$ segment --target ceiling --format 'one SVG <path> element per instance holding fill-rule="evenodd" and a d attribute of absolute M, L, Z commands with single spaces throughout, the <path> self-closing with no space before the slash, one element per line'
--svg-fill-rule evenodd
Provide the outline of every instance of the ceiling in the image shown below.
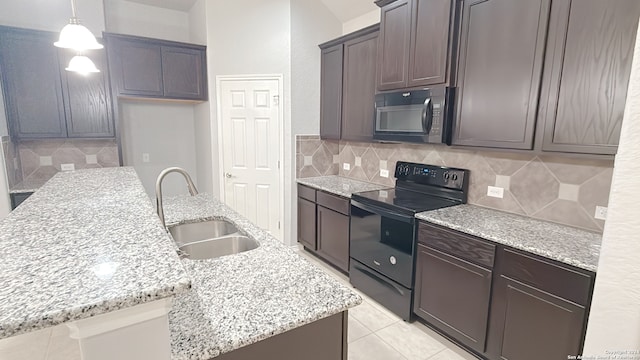
<path fill-rule="evenodd" d="M 378 9 L 372 0 L 320 0 L 342 23 L 372 11 Z M 169 9 L 181 11 L 185 12 L 190 10 L 190 9 L 197 0 L 127 0 L 127 1 Z M 295 2 L 300 0 L 291 0 Z M 230 2 L 234 0 L 226 0 Z"/>
<path fill-rule="evenodd" d="M 181 11 L 186 12 L 190 10 L 197 0 L 126 0 L 128 1 L 163 8 Z"/>

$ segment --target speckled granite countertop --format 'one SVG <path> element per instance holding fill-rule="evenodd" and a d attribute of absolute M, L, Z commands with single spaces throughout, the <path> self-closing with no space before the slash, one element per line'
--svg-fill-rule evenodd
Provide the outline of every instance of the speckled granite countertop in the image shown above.
<path fill-rule="evenodd" d="M 389 188 L 388 186 L 360 181 L 347 178 L 335 175 L 326 176 L 296 179 L 298 183 L 345 197 L 350 198 L 352 193 L 368 191 Z"/>
<path fill-rule="evenodd" d="M 9 193 L 13 194 L 18 193 L 23 193 L 34 192 L 43 186 L 48 180 L 27 180 L 19 183 L 9 188 Z"/>
<path fill-rule="evenodd" d="M 188 196 L 169 197 L 164 200 L 168 225 L 215 218 L 228 220 L 236 225 L 242 232 L 258 241 L 260 245 L 257 249 L 230 256 L 206 260 L 194 260 L 184 259 L 183 262 L 193 281 L 192 291 L 176 297 L 173 308 L 169 315 L 173 359 L 208 359 L 343 311 L 360 303 L 362 299 L 355 293 L 298 255 L 293 249 L 286 246 L 219 201 L 207 194 L 200 194 L 194 197 Z"/>
<path fill-rule="evenodd" d="M 598 262 L 601 240 L 601 235 L 583 230 L 481 207 L 467 204 L 419 213 L 416 218 L 509 246 L 591 271 L 596 271 Z"/>
<path fill-rule="evenodd" d="M 106 168 L 59 173 L 16 209 L 0 222 L 0 338 L 3 338 L 164 298 L 188 291 L 191 281 L 175 250 L 172 240 L 163 229 L 151 203 L 133 168 Z"/>

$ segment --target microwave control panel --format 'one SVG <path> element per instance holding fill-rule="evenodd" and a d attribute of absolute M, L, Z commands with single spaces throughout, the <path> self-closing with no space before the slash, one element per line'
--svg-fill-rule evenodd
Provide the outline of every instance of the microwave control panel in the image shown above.
<path fill-rule="evenodd" d="M 469 175 L 469 170 L 429 165 L 397 161 L 395 175 L 397 180 L 412 182 L 427 185 L 458 190 L 462 190 L 466 188 Z"/>

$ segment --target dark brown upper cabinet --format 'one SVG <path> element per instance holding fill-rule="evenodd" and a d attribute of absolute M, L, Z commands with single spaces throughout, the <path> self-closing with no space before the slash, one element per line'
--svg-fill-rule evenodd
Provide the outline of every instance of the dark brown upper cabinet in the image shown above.
<path fill-rule="evenodd" d="M 108 71 L 103 50 L 91 51 L 88 55 L 102 72 L 84 75 L 68 72 L 64 70 L 73 54 L 66 50 L 56 48 L 52 43 L 57 40 L 57 34 L 48 32 L 13 28 L 0 27 L 0 68 L 7 115 L 12 137 L 17 140 L 24 139 L 82 137 L 87 138 L 102 138 L 115 136 L 108 86 Z"/>
<path fill-rule="evenodd" d="M 519 149 L 532 149 L 534 137 L 540 82 L 544 57 L 544 48 L 550 9 L 550 0 L 531 0 L 523 1 L 501 0 L 470 0 L 464 2 L 461 18 L 460 39 L 457 80 L 456 110 L 452 144 L 457 145 Z"/>
<path fill-rule="evenodd" d="M 320 125 L 320 134 L 321 138 L 339 140 L 341 136 L 342 110 L 342 89 L 343 67 L 343 54 L 344 44 L 339 44 L 321 49 L 321 94 Z"/>
<path fill-rule="evenodd" d="M 111 97 L 108 85 L 108 69 L 105 51 L 101 50 L 92 52 L 89 56 L 101 72 L 83 75 L 61 69 L 60 73 L 63 75 L 63 94 L 65 102 L 67 136 L 70 138 L 115 137 L 114 123 L 111 111 Z M 60 50 L 61 67 L 65 67 L 74 54 Z"/>
<path fill-rule="evenodd" d="M 456 0 L 399 0 L 385 5 L 381 8 L 381 27 L 378 51 L 377 89 L 382 91 L 397 89 L 412 88 L 436 84 L 448 83 L 450 51 L 454 36 L 453 26 L 455 18 Z"/>
<path fill-rule="evenodd" d="M 115 91 L 118 96 L 181 100 L 207 101 L 206 47 L 197 45 L 133 36 L 114 34 L 105 34 L 108 57 L 112 75 L 112 82 L 116 88 Z"/>
<path fill-rule="evenodd" d="M 347 41 L 344 45 L 344 65 L 342 99 L 342 124 L 341 139 L 356 141 L 372 141 L 373 133 L 374 102 L 375 90 L 376 58 L 378 42 L 378 31 Z"/>
<path fill-rule="evenodd" d="M 320 136 L 324 139 L 338 139 L 358 141 L 368 141 L 372 139 L 373 133 L 373 107 L 375 90 L 376 60 L 379 26 L 377 24 L 319 45 L 321 49 L 321 97 Z"/>
<path fill-rule="evenodd" d="M 25 31 L 16 31 L 4 29 L 1 36 L 2 46 L 0 53 L 2 60 L 2 78 L 7 117 L 13 138 L 57 138 L 66 137 L 64 104 L 62 92 L 62 81 L 60 76 L 57 49 L 53 46 L 54 38 L 43 34 Z"/>
<path fill-rule="evenodd" d="M 540 106 L 540 117 L 544 126 L 542 150 L 568 152 L 603 154 L 616 154 L 625 106 L 640 8 L 640 1 L 632 0 L 603 1 L 597 0 L 554 0 L 551 19 L 542 100 Z"/>

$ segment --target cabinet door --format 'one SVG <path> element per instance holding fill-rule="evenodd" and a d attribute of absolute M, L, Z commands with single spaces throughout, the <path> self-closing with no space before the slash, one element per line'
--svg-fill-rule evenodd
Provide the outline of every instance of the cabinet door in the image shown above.
<path fill-rule="evenodd" d="M 544 47 L 549 17 L 550 0 L 530 0 L 524 1 L 502 0 L 470 0 L 464 2 L 462 13 L 462 21 L 457 80 L 458 89 L 453 138 L 453 144 L 460 145 L 521 149 L 531 149 L 533 144 L 534 128 L 543 61 Z"/>
<path fill-rule="evenodd" d="M 57 48 L 53 46 L 54 37 L 33 32 L 11 31 L 6 31 L 1 34 L 1 69 L 7 116 L 13 136 L 18 139 L 33 138 L 61 138 L 66 137 L 65 115 L 61 76 L 60 75 Z"/>
<path fill-rule="evenodd" d="M 321 50 L 321 103 L 320 136 L 324 139 L 334 139 L 339 140 L 341 135 L 342 97 L 343 57 L 343 44 L 339 44 L 332 47 Z"/>
<path fill-rule="evenodd" d="M 203 100 L 207 100 L 206 77 L 206 61 L 204 48 L 202 50 L 186 48 L 162 46 L 162 65 L 163 79 L 164 97 L 186 99 Z"/>
<path fill-rule="evenodd" d="M 580 354 L 581 335 L 584 329 L 585 313 L 585 308 L 574 303 L 501 275 L 496 281 L 494 292 L 494 298 L 492 306 L 492 320 L 491 327 L 495 326 L 499 329 L 492 329 L 491 340 L 497 349 L 497 353 L 490 354 L 490 359 L 521 360 L 563 359 Z"/>
<path fill-rule="evenodd" d="M 161 46 L 153 43 L 148 43 L 138 40 L 130 40 L 107 36 L 107 42 L 109 61 L 113 74 L 112 77 L 118 89 L 118 94 L 123 95 L 157 97 L 162 97 L 164 93 L 162 65 Z"/>
<path fill-rule="evenodd" d="M 347 216 L 321 206 L 317 206 L 317 250 L 320 255 L 343 271 L 348 271 L 349 259 L 349 216 Z"/>
<path fill-rule="evenodd" d="M 548 94 L 547 103 L 541 105 L 540 113 L 545 123 L 543 150 L 604 154 L 615 154 L 618 144 L 625 105 L 640 10 L 640 1 L 634 0 L 603 1 L 599 0 L 559 0 L 553 2 L 553 6 L 546 67 L 549 71 L 545 79 L 545 89 Z"/>
<path fill-rule="evenodd" d="M 306 247 L 312 250 L 316 250 L 316 204 L 300 197 L 298 199 L 298 242 L 299 242 Z"/>
<path fill-rule="evenodd" d="M 399 89 L 407 87 L 411 25 L 411 5 L 409 0 L 399 0 L 385 6 L 381 10 L 381 27 L 377 59 L 378 63 L 377 78 L 377 90 L 383 90 Z"/>
<path fill-rule="evenodd" d="M 369 141 L 373 138 L 374 107 L 376 64 L 376 58 L 378 42 L 378 31 L 344 43 L 344 64 L 342 110 L 342 131 L 341 136 L 342 140 Z"/>
<path fill-rule="evenodd" d="M 108 70 L 105 51 L 93 51 L 88 55 L 101 72 L 97 73 L 81 74 L 64 70 L 74 54 L 60 49 L 59 55 L 63 77 L 64 95 L 66 107 L 66 118 L 67 134 L 69 138 L 91 137 L 114 137 L 115 133 L 113 119 L 111 115 L 111 103 L 108 82 Z"/>
<path fill-rule="evenodd" d="M 462 343 L 480 352 L 484 352 L 488 318 L 491 287 L 492 271 L 423 245 L 419 244 L 416 266 L 416 279 L 414 297 L 414 312 L 420 317 Z"/>
<path fill-rule="evenodd" d="M 408 86 L 413 87 L 445 83 L 447 79 L 449 46 L 449 32 L 451 21 L 452 0 L 413 0 L 412 12 Z"/>

